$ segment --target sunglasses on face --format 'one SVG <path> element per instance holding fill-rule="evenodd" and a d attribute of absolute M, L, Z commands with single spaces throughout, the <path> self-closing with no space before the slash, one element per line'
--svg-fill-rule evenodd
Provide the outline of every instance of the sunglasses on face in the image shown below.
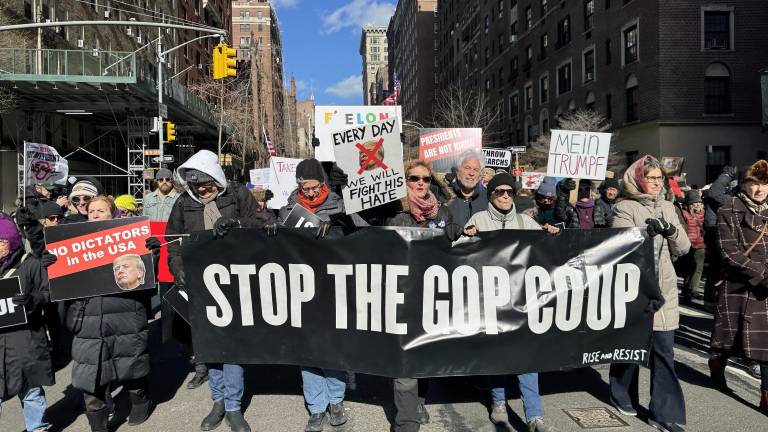
<path fill-rule="evenodd" d="M 172 180 L 171 178 L 159 178 L 161 179 L 156 179 L 158 183 L 169 182 L 169 183 L 173 181 Z"/>
<path fill-rule="evenodd" d="M 511 199 L 514 195 L 514 193 L 513 189 L 498 189 L 498 188 L 493 190 L 493 194 L 497 197 L 502 197 L 505 195 L 509 196 Z"/>
<path fill-rule="evenodd" d="M 87 203 L 91 200 L 91 197 L 89 196 L 80 196 L 76 197 L 73 197 L 71 201 L 76 204 Z"/>
<path fill-rule="evenodd" d="M 412 175 L 407 177 L 407 181 L 410 182 L 417 182 L 421 180 L 425 183 L 431 183 L 431 177 L 427 176 L 418 176 Z"/>
<path fill-rule="evenodd" d="M 197 183 L 193 185 L 193 188 L 198 189 L 204 189 L 208 191 L 212 190 L 215 186 L 215 182 L 208 182 L 204 183 Z"/>
<path fill-rule="evenodd" d="M 56 215 L 49 215 L 51 216 L 46 216 L 46 219 L 51 222 L 60 222 L 63 218 L 62 216 Z"/>

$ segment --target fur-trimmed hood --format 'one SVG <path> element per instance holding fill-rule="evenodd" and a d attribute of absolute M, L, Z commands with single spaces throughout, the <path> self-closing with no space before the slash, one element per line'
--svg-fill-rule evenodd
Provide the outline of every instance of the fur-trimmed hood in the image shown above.
<path fill-rule="evenodd" d="M 752 182 L 764 184 L 768 184 L 768 163 L 764 160 L 760 160 L 748 168 L 742 181 L 742 184 L 748 182 Z"/>

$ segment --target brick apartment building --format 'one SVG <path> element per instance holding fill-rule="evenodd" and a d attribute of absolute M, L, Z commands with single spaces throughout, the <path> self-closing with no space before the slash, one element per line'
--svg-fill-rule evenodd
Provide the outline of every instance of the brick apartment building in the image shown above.
<path fill-rule="evenodd" d="M 590 108 L 606 116 L 613 125 L 615 149 L 625 154 L 628 162 L 645 153 L 661 156 L 684 156 L 690 183 L 710 182 L 725 164 L 745 165 L 768 152 L 768 136 L 760 132 L 760 70 L 768 66 L 768 41 L 763 36 L 768 28 L 768 9 L 760 2 L 745 0 L 718 1 L 590 0 L 568 1 L 538 0 L 444 0 L 438 5 L 440 50 L 438 55 L 440 88 L 455 84 L 483 92 L 502 115 L 499 125 L 509 145 L 525 144 L 556 125 L 559 114 L 578 108 Z"/>
<path fill-rule="evenodd" d="M 400 0 L 390 21 L 387 31 L 387 39 L 390 50 L 389 63 L 389 71 L 392 78 L 396 73 L 401 83 L 401 89 L 397 103 L 402 106 L 403 118 L 426 125 L 432 123 L 432 108 L 434 104 L 436 83 L 437 25 L 437 0 Z"/>
<path fill-rule="evenodd" d="M 260 95 L 266 129 L 267 133 L 278 153 L 284 154 L 287 143 L 283 132 L 284 122 L 284 100 L 282 44 L 278 20 L 274 7 L 266 0 L 245 0 L 232 2 L 232 24 L 231 29 L 232 43 L 238 50 L 238 59 L 252 62 L 250 53 L 252 48 L 259 53 Z"/>
<path fill-rule="evenodd" d="M 359 48 L 359 52 L 362 58 L 363 98 L 363 105 L 370 105 L 375 104 L 376 92 L 376 76 L 380 66 L 388 64 L 388 56 L 387 31 L 386 27 L 374 26 L 365 26 L 362 31 Z"/>

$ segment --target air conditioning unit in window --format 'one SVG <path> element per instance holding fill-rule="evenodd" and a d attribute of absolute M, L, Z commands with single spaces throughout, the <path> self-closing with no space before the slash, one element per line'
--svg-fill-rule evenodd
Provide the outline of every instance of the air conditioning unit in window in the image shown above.
<path fill-rule="evenodd" d="M 140 35 L 139 34 L 136 38 L 136 42 L 139 44 L 143 43 L 142 42 L 142 36 Z"/>
<path fill-rule="evenodd" d="M 84 40 L 80 39 L 78 39 L 77 42 L 77 47 L 79 48 L 83 48 L 84 46 Z"/>
<path fill-rule="evenodd" d="M 728 45 L 727 41 L 719 39 L 711 39 L 709 44 L 709 49 L 727 49 L 727 45 Z"/>
<path fill-rule="evenodd" d="M 97 48 L 93 48 L 92 51 L 92 56 L 94 57 L 98 57 L 99 55 L 99 49 Z"/>
<path fill-rule="evenodd" d="M 510 35 L 509 42 L 510 40 L 510 43 L 514 44 L 518 42 L 518 36 L 516 35 Z"/>

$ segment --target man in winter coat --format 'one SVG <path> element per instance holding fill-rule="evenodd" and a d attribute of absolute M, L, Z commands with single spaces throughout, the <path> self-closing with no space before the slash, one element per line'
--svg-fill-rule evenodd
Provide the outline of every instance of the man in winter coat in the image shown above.
<path fill-rule="evenodd" d="M 19 277 L 23 293 L 11 298 L 15 307 L 26 307 L 27 324 L 0 329 L 0 403 L 14 396 L 18 396 L 21 402 L 27 431 L 45 431 L 51 426 L 43 421 L 46 408 L 46 400 L 43 386 L 50 386 L 54 384 L 54 378 L 48 346 L 45 323 L 42 311 L 49 298 L 47 273 L 37 258 L 24 252 L 19 231 L 12 220 L 0 215 L 0 279 Z"/>
<path fill-rule="evenodd" d="M 176 201 L 171 212 L 166 232 L 170 236 L 202 230 L 213 230 L 219 235 L 225 235 L 230 229 L 238 227 L 260 227 L 272 220 L 272 215 L 261 209 L 252 194 L 242 185 L 227 182 L 223 170 L 219 164 L 216 154 L 206 150 L 202 150 L 194 155 L 177 169 L 177 179 L 186 191 Z M 208 365 L 208 374 L 213 403 L 213 408 L 201 423 L 201 430 L 208 431 L 215 429 L 225 419 L 234 432 L 250 432 L 250 427 L 241 413 L 241 401 L 244 389 L 244 374 L 242 365 L 225 364 L 223 365 Z M 168 242 L 169 266 L 176 282 L 182 290 L 187 284 L 181 254 L 181 246 L 178 241 Z"/>
<path fill-rule="evenodd" d="M 468 151 L 461 155 L 458 168 L 456 175 L 456 181 L 452 186 L 455 197 L 449 202 L 448 206 L 453 218 L 453 223 L 464 226 L 471 216 L 488 208 L 488 203 L 485 192 L 480 182 L 484 159 L 481 154 L 475 151 Z"/>
<path fill-rule="evenodd" d="M 618 200 L 620 192 L 620 186 L 618 182 L 615 178 L 608 178 L 602 182 L 599 189 L 601 197 L 596 201 L 593 215 L 595 228 L 606 228 L 611 227 L 613 220 L 613 216 L 614 208 Z"/>
<path fill-rule="evenodd" d="M 679 221 L 672 203 L 664 199 L 663 185 L 664 179 L 659 161 L 648 154 L 631 165 L 624 174 L 624 195 L 626 199 L 616 204 L 613 228 L 645 227 L 654 241 L 654 255 L 660 290 L 666 303 L 654 314 L 652 344 L 650 354 L 651 381 L 650 424 L 664 432 L 681 432 L 686 421 L 684 395 L 674 368 L 674 334 L 679 325 L 677 277 L 673 264 L 673 256 L 684 256 L 689 251 L 690 243 L 684 228 Z M 639 365 L 614 363 L 610 366 L 610 392 L 611 402 L 621 414 L 633 416 L 638 415 L 632 403 L 637 401 Z"/>
<path fill-rule="evenodd" d="M 731 200 L 735 193 L 734 191 L 738 183 L 738 168 L 731 166 L 725 166 L 721 174 L 702 195 L 705 208 L 705 218 L 704 222 L 705 232 L 705 243 L 708 250 L 713 251 L 718 250 L 718 231 L 717 212 L 720 207 Z M 719 254 L 712 253 L 707 268 L 704 296 L 705 305 L 710 305 L 713 310 L 717 295 L 717 284 L 721 283 L 724 277 L 722 270 L 723 261 Z"/>
<path fill-rule="evenodd" d="M 488 183 L 487 196 L 490 204 L 487 210 L 475 214 L 467 223 L 465 228 L 468 235 L 474 235 L 478 232 L 483 232 L 508 229 L 541 230 L 542 226 L 537 223 L 531 217 L 516 212 L 513 200 L 515 189 L 515 179 L 508 174 L 498 174 Z M 539 390 L 537 373 L 525 373 L 517 376 L 519 388 L 525 411 L 528 432 L 551 432 L 555 430 L 544 423 Z M 491 390 L 493 405 L 491 411 L 491 420 L 498 425 L 503 425 L 508 421 L 506 407 L 507 402 L 505 386 L 498 386 Z M 554 234 L 560 231 L 556 228 L 550 227 L 549 232 Z"/>
<path fill-rule="evenodd" d="M 145 195 L 143 203 L 143 214 L 149 217 L 151 221 L 163 222 L 167 222 L 174 204 L 179 195 L 174 186 L 172 172 L 166 168 L 161 168 L 156 172 L 155 179 L 158 183 L 158 187 L 154 192 L 150 192 Z"/>

